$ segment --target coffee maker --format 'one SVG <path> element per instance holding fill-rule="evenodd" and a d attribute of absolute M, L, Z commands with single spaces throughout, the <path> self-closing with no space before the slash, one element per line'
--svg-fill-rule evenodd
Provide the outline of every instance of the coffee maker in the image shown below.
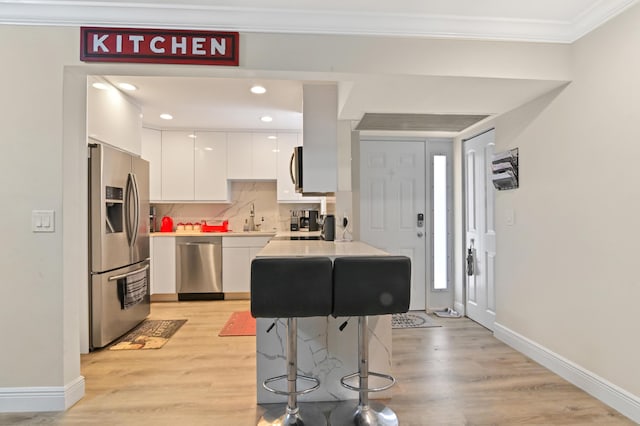
<path fill-rule="evenodd" d="M 299 213 L 299 231 L 319 231 L 318 216 L 318 210 L 301 210 Z"/>

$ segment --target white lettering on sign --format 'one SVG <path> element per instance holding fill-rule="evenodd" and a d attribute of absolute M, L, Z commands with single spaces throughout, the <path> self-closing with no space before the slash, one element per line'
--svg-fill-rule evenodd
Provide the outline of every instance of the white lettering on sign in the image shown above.
<path fill-rule="evenodd" d="M 140 42 L 144 40 L 144 36 L 134 35 L 129 35 L 129 40 L 133 42 L 133 52 L 135 53 L 139 53 L 140 51 Z"/>
<path fill-rule="evenodd" d="M 104 42 L 108 37 L 108 35 L 99 36 L 95 33 L 93 36 L 93 51 L 96 52 L 100 49 L 104 52 L 110 52 L 104 44 Z"/>
<path fill-rule="evenodd" d="M 212 38 L 211 41 L 211 55 L 214 56 L 218 53 L 222 55 L 226 55 L 226 39 L 216 40 L 218 39 Z"/>
<path fill-rule="evenodd" d="M 157 44 L 159 43 L 163 43 L 165 42 L 165 38 L 161 36 L 155 36 L 157 37 L 153 37 L 150 43 L 150 50 L 155 53 L 165 53 L 165 48 L 163 47 L 158 47 Z"/>
<path fill-rule="evenodd" d="M 122 51 L 122 35 L 117 35 L 116 38 L 116 52 L 121 53 Z"/>
<path fill-rule="evenodd" d="M 196 37 L 192 39 L 192 54 L 195 55 L 206 55 L 206 51 L 204 50 L 203 49 L 203 45 L 206 40 L 207 39 L 203 38 Z"/>
<path fill-rule="evenodd" d="M 172 54 L 177 54 L 178 52 L 177 51 L 179 47 L 181 51 L 181 54 L 185 55 L 187 52 L 187 41 L 186 37 L 180 37 L 181 41 L 179 42 L 177 41 L 177 37 L 172 37 Z"/>

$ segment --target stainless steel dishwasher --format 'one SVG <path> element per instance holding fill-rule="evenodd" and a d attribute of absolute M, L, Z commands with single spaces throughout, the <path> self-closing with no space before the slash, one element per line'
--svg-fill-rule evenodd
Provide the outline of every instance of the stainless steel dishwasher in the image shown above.
<path fill-rule="evenodd" d="M 203 241 L 178 242 L 176 253 L 177 260 L 176 265 L 176 280 L 178 296 L 178 300 L 220 300 L 224 299 L 222 284 L 222 237 L 213 237 Z"/>

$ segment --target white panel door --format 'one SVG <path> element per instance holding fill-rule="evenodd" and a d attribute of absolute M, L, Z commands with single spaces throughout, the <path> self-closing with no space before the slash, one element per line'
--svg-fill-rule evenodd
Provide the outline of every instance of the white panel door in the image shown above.
<path fill-rule="evenodd" d="M 252 135 L 252 178 L 259 180 L 276 180 L 277 156 L 277 140 L 273 137 L 277 134 L 274 132 L 265 133 L 261 132 L 254 132 Z"/>
<path fill-rule="evenodd" d="M 229 132 L 227 136 L 227 171 L 229 179 L 252 179 L 252 133 L 248 132 Z"/>
<path fill-rule="evenodd" d="M 492 331 L 495 320 L 495 275 L 496 239 L 494 219 L 494 190 L 491 179 L 491 163 L 494 147 L 494 131 L 491 130 L 464 142 L 466 185 L 465 191 L 466 201 L 465 223 L 466 231 L 466 255 L 471 267 L 467 266 L 466 311 L 467 316 Z"/>
<path fill-rule="evenodd" d="M 227 134 L 224 132 L 196 132 L 194 152 L 195 157 L 194 174 L 194 199 L 202 201 L 228 201 L 227 161 Z"/>
<path fill-rule="evenodd" d="M 427 306 L 426 295 L 426 262 L 427 238 L 424 224 L 430 221 L 425 220 L 422 227 L 418 227 L 417 218 L 418 214 L 426 215 L 425 182 L 425 145 L 423 141 L 361 141 L 360 157 L 361 229 L 361 239 L 369 244 L 396 255 L 404 255 L 411 258 L 412 268 L 410 310 L 425 310 Z"/>
<path fill-rule="evenodd" d="M 142 158 L 149 161 L 149 174 L 150 192 L 149 196 L 151 201 L 158 201 L 162 199 L 161 185 L 162 177 L 162 159 L 161 136 L 161 132 L 157 130 L 144 128 L 142 130 Z"/>
<path fill-rule="evenodd" d="M 162 131 L 162 200 L 194 200 L 194 145 L 192 132 L 176 131 Z"/>

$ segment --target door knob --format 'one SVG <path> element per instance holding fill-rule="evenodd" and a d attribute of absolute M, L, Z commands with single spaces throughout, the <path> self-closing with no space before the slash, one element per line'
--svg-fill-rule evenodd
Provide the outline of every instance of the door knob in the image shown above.
<path fill-rule="evenodd" d="M 421 238 L 422 237 L 424 236 L 424 233 L 419 231 L 418 233 L 417 231 L 417 236 Z"/>

